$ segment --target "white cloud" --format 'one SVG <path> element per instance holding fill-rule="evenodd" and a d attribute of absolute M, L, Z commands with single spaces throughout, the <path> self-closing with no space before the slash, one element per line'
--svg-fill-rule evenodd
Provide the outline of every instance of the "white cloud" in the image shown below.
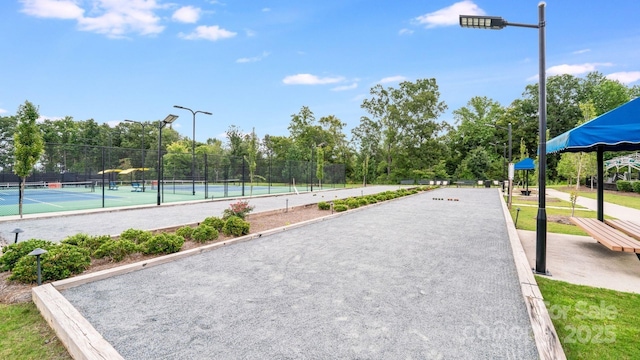
<path fill-rule="evenodd" d="M 327 77 L 321 78 L 317 76 L 310 74 L 298 74 L 294 75 L 287 76 L 283 79 L 283 83 L 289 85 L 318 85 L 326 84 L 339 83 L 345 79 L 342 77 Z"/>
<path fill-rule="evenodd" d="M 263 7 L 262 12 L 269 12 L 272 10 L 269 8 L 264 8 Z"/>
<path fill-rule="evenodd" d="M 575 75 L 584 74 L 589 72 L 596 71 L 597 67 L 604 66 L 611 66 L 614 64 L 608 63 L 586 63 L 584 64 L 577 64 L 573 65 L 565 64 L 554 66 L 547 69 L 547 75 L 550 76 L 562 74 L 566 74 Z"/>
<path fill-rule="evenodd" d="M 640 80 L 640 71 L 632 71 L 630 72 L 620 72 L 612 73 L 608 75 L 605 77 L 612 80 L 616 80 L 624 84 L 629 84 L 637 81 Z"/>
<path fill-rule="evenodd" d="M 196 23 L 200 17 L 201 9 L 191 6 L 184 6 L 174 12 L 172 16 L 172 20 L 184 23 Z"/>
<path fill-rule="evenodd" d="M 580 50 L 574 51 L 573 54 L 581 54 L 586 53 L 592 51 L 589 49 L 582 49 Z"/>
<path fill-rule="evenodd" d="M 137 33 L 143 35 L 154 35 L 163 31 L 165 27 L 160 25 L 161 18 L 154 13 L 158 10 L 165 8 L 169 5 L 159 5 L 156 0 L 95 0 L 91 1 L 69 0 L 22 0 L 24 13 L 32 16 L 65 19 L 77 19 L 79 30 L 88 31 L 106 35 L 113 38 L 120 38 L 129 33 Z M 81 4 L 86 4 L 88 10 L 82 9 Z"/>
<path fill-rule="evenodd" d="M 547 68 L 546 72 L 546 76 L 552 76 L 564 74 L 574 75 L 578 75 L 585 74 L 590 72 L 597 71 L 597 67 L 602 67 L 613 66 L 613 63 L 585 63 L 583 64 L 573 64 L 575 65 L 566 64 L 558 65 Z M 539 75 L 537 74 L 526 79 L 529 81 L 533 81 L 538 80 Z"/>
<path fill-rule="evenodd" d="M 270 55 L 269 54 L 269 53 L 265 51 L 259 56 L 248 58 L 240 58 L 236 60 L 236 63 L 247 63 L 256 62 L 260 61 Z"/>
<path fill-rule="evenodd" d="M 407 80 L 407 78 L 399 75 L 397 76 L 386 77 L 380 80 L 379 83 L 383 84 L 387 83 L 391 83 L 400 82 Z"/>
<path fill-rule="evenodd" d="M 440 26 L 444 26 L 459 25 L 459 15 L 485 15 L 485 12 L 470 0 L 465 0 L 455 3 L 448 7 L 429 13 L 419 16 L 414 19 L 418 24 L 427 26 L 425 28 L 432 28 Z"/>
<path fill-rule="evenodd" d="M 69 19 L 77 19 L 83 17 L 84 10 L 78 6 L 76 1 L 70 0 L 21 0 L 24 6 L 22 12 L 32 16 L 46 18 Z"/>
<path fill-rule="evenodd" d="M 399 35 L 410 35 L 414 33 L 414 31 L 409 29 L 404 28 L 399 31 Z"/>
<path fill-rule="evenodd" d="M 179 36 L 183 38 L 188 40 L 203 39 L 212 41 L 216 41 L 222 39 L 230 38 L 236 36 L 237 33 L 223 29 L 216 25 L 212 26 L 198 26 L 195 31 L 189 34 L 184 34 L 180 33 Z"/>
<path fill-rule="evenodd" d="M 350 85 L 345 85 L 336 87 L 331 89 L 333 91 L 345 91 L 355 89 L 359 86 L 358 85 L 357 83 L 354 83 Z"/>
<path fill-rule="evenodd" d="M 8 111 L 4 109 L 0 108 L 0 114 L 7 113 Z"/>

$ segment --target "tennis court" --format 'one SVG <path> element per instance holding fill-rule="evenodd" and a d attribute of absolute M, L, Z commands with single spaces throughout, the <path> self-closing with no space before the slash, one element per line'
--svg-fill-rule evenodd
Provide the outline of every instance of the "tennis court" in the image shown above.
<path fill-rule="evenodd" d="M 95 181 L 84 181 L 82 182 L 56 183 L 37 182 L 33 183 L 27 183 L 24 193 L 23 206 L 23 214 L 30 214 L 103 208 L 124 207 L 157 203 L 158 195 L 157 181 L 151 181 L 145 182 L 144 186 L 139 182 L 115 182 L 103 183 Z M 161 203 L 189 201 L 231 197 L 238 197 L 284 193 L 310 190 L 305 186 L 299 189 L 286 184 L 257 184 L 252 187 L 247 183 L 236 180 L 214 183 L 206 183 L 201 181 L 175 180 L 165 180 L 160 192 Z M 19 215 L 19 188 L 17 183 L 2 183 L 0 187 L 0 216 Z"/>

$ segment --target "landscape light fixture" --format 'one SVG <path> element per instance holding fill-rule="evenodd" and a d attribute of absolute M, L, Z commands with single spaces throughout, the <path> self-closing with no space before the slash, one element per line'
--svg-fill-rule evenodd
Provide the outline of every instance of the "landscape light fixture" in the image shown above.
<path fill-rule="evenodd" d="M 161 203 L 161 193 L 162 175 L 163 177 L 162 170 L 162 154 L 161 150 L 162 134 L 162 128 L 167 125 L 172 123 L 180 116 L 169 114 L 166 118 L 159 123 L 158 148 L 158 158 L 157 171 L 158 175 L 157 188 L 157 205 L 159 206 Z"/>
<path fill-rule="evenodd" d="M 189 108 L 178 105 L 174 105 L 174 108 L 176 108 L 190 111 L 193 116 L 193 122 L 192 129 L 193 133 L 192 140 L 192 195 L 195 195 L 195 119 L 197 113 L 201 113 L 207 115 L 212 115 L 212 112 L 203 111 L 199 110 L 195 111 Z"/>
<path fill-rule="evenodd" d="M 35 249 L 29 253 L 27 255 L 36 257 L 37 269 L 37 282 L 38 286 L 40 286 L 42 282 L 41 273 L 41 269 L 40 256 L 48 252 L 49 251 L 39 248 Z"/>
<path fill-rule="evenodd" d="M 17 244 L 18 240 L 18 237 L 20 233 L 24 232 L 25 231 L 19 228 L 17 228 L 12 231 L 11 232 L 15 234 L 15 237 L 14 244 Z"/>
<path fill-rule="evenodd" d="M 489 16 L 461 15 L 459 17 L 461 27 L 499 30 L 507 26 L 534 28 L 539 30 L 539 106 L 538 110 L 539 116 L 539 132 L 538 136 L 539 140 L 538 152 L 539 160 L 538 165 L 539 169 L 538 174 L 538 201 L 539 205 L 536 220 L 536 266 L 534 270 L 537 274 L 549 275 L 546 266 L 547 217 L 546 212 L 546 128 L 546 65 L 545 46 L 546 41 L 545 29 L 546 25 L 545 16 L 545 9 L 546 3 L 543 1 L 538 4 L 538 24 L 532 24 L 510 23 L 500 17 Z"/>
<path fill-rule="evenodd" d="M 145 165 L 145 151 L 144 153 L 145 148 L 144 146 L 145 128 L 146 124 L 140 121 L 130 120 L 126 119 L 123 121 L 127 122 L 140 124 L 142 128 L 142 135 L 141 133 L 142 141 L 141 149 L 142 153 L 141 156 L 142 160 L 141 164 L 142 170 L 142 192 L 145 192 L 145 169 L 144 171 Z"/>

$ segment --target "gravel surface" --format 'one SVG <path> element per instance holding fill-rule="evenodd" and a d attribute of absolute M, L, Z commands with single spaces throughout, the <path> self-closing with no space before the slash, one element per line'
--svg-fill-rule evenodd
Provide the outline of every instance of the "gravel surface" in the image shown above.
<path fill-rule="evenodd" d="M 167 264 L 91 283 L 67 290 L 62 293 L 126 359 L 333 359 L 337 358 L 436 359 L 460 358 L 471 359 L 537 359 L 531 327 L 519 285 L 498 192 L 494 189 L 450 189 L 433 191 L 384 203 L 321 222 L 229 246 Z"/>

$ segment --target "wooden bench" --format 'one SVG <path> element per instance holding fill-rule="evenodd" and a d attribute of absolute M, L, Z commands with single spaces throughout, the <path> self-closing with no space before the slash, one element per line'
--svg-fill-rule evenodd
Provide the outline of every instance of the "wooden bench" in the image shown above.
<path fill-rule="evenodd" d="M 142 187 L 141 183 L 137 182 L 132 182 L 131 184 L 132 188 L 131 192 L 142 192 Z"/>
<path fill-rule="evenodd" d="M 640 258 L 640 242 L 619 230 L 609 225 L 594 218 L 590 218 L 570 217 L 571 222 L 584 230 L 599 243 L 613 251 L 628 252 L 635 253 L 639 260 Z"/>
<path fill-rule="evenodd" d="M 605 220 L 606 224 L 618 230 L 635 239 L 640 241 L 640 224 L 629 221 L 621 220 Z"/>

